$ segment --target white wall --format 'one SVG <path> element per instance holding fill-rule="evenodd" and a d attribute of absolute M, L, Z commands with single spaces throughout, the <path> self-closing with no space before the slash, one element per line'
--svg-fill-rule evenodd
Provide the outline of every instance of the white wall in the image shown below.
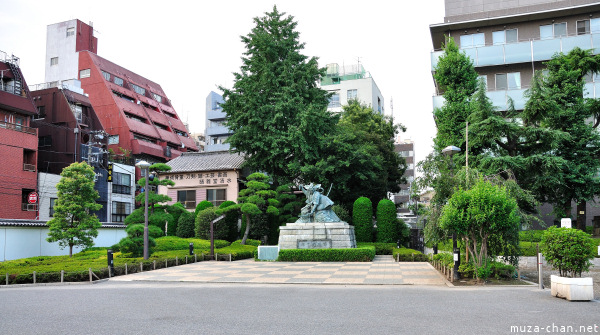
<path fill-rule="evenodd" d="M 368 76 L 368 78 L 348 80 L 343 80 L 338 84 L 336 84 L 321 86 L 321 88 L 329 92 L 334 92 L 339 93 L 341 106 L 348 104 L 347 91 L 353 89 L 357 89 L 357 98 L 362 103 L 373 108 L 373 110 L 377 111 L 377 99 L 379 98 L 383 114 L 384 99 L 379 89 L 372 78 Z M 342 107 L 334 107 L 332 108 L 328 108 L 329 111 L 336 112 L 342 112 Z"/>
<path fill-rule="evenodd" d="M 2 226 L 0 229 L 0 261 L 12 260 L 40 256 L 53 256 L 68 255 L 69 251 L 68 247 L 61 250 L 58 243 L 50 243 L 46 241 L 49 229 L 44 227 L 22 227 Z M 125 228 L 102 228 L 98 230 L 98 237 L 94 239 L 95 247 L 109 247 L 117 243 L 126 236 Z M 73 248 L 73 253 L 81 252 L 81 248 Z"/>
<path fill-rule="evenodd" d="M 45 63 L 45 83 L 56 81 L 72 79 L 78 79 L 78 54 L 76 51 L 76 38 L 77 34 L 66 37 L 67 28 L 74 28 L 77 32 L 77 20 L 72 20 L 50 25 L 47 26 L 46 52 Z M 58 56 L 58 65 L 50 66 L 50 59 Z"/>
<path fill-rule="evenodd" d="M 60 180 L 62 176 L 56 174 L 44 173 L 40 172 L 38 175 L 38 182 L 39 204 L 39 220 L 43 221 L 47 221 L 51 219 L 49 215 L 50 202 L 50 198 L 58 198 L 56 186 Z"/>

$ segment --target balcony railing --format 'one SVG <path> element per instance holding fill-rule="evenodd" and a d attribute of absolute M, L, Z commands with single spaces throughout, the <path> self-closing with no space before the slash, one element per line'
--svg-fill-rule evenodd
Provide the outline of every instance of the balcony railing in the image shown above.
<path fill-rule="evenodd" d="M 557 52 L 567 53 L 576 47 L 583 49 L 593 49 L 594 54 L 600 54 L 600 33 L 558 37 L 549 39 L 532 39 L 515 43 L 482 46 L 460 49 L 473 60 L 473 64 L 477 67 L 501 65 L 538 61 L 547 61 Z M 443 55 L 444 51 L 435 51 L 431 53 L 431 69 L 433 72 L 437 65 L 439 57 Z"/>
<path fill-rule="evenodd" d="M 0 128 L 10 129 L 13 130 L 17 131 L 34 135 L 38 134 L 37 133 L 35 128 L 24 126 L 20 124 L 16 124 L 3 121 L 0 121 Z"/>
<path fill-rule="evenodd" d="M 26 171 L 30 171 L 35 172 L 36 170 L 36 166 L 32 164 L 24 164 L 23 166 L 23 170 Z"/>

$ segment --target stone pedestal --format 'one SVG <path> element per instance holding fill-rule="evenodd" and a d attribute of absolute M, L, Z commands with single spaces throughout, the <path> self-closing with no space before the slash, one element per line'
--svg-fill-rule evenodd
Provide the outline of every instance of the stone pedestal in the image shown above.
<path fill-rule="evenodd" d="M 278 244 L 280 249 L 298 249 L 343 248 L 355 248 L 356 246 L 354 227 L 345 222 L 310 222 L 308 223 L 289 223 L 285 226 L 280 227 L 279 243 Z"/>

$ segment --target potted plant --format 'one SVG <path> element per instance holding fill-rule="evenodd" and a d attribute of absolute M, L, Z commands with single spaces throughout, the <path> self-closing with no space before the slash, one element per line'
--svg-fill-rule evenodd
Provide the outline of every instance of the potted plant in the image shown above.
<path fill-rule="evenodd" d="M 551 294 L 556 297 L 565 298 L 570 301 L 575 300 L 591 300 L 594 298 L 593 289 L 593 282 L 591 277 L 581 278 L 582 272 L 587 272 L 592 264 L 590 260 L 594 258 L 594 255 L 596 246 L 590 235 L 580 230 L 571 228 L 566 228 L 550 227 L 544 234 L 542 240 L 542 251 L 547 261 L 554 269 L 559 271 L 560 276 L 551 275 Z"/>

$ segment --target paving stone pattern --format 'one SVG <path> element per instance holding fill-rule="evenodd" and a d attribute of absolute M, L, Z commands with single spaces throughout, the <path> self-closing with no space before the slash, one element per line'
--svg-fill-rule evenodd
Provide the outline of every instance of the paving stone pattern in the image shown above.
<path fill-rule="evenodd" d="M 324 284 L 365 284 L 406 285 L 445 285 L 446 281 L 429 263 L 423 262 L 394 262 L 391 256 L 376 256 L 373 262 L 257 262 L 251 259 L 232 262 L 203 262 L 116 277 L 109 279 L 116 281 L 159 281 L 237 283 L 241 282 L 250 283 L 280 283 L 305 284 L 309 283 Z"/>

